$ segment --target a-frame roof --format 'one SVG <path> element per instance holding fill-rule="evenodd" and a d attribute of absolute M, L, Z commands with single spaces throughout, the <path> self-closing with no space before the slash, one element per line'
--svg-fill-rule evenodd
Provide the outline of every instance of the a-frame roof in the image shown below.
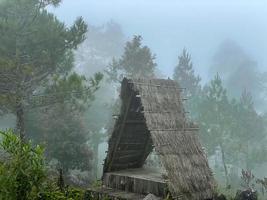
<path fill-rule="evenodd" d="M 173 196 L 179 197 L 190 200 L 211 199 L 213 194 L 215 183 L 204 152 L 198 139 L 197 132 L 197 128 L 194 124 L 187 121 L 182 99 L 180 95 L 182 89 L 174 80 L 154 79 L 125 79 L 122 81 L 121 92 L 121 112 L 119 117 L 116 122 L 115 126 L 109 141 L 109 148 L 107 157 L 104 166 L 104 173 L 126 169 L 142 167 L 147 157 L 154 147 L 167 173 L 169 188 Z"/>

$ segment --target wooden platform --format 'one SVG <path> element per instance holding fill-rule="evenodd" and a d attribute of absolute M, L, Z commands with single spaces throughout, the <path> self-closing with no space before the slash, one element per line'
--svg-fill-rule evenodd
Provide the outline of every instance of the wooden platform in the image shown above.
<path fill-rule="evenodd" d="M 167 184 L 163 177 L 161 172 L 152 170 L 152 169 L 139 168 L 137 169 L 132 169 L 124 170 L 113 172 L 105 173 L 103 177 L 103 185 L 107 187 L 107 188 L 111 188 L 117 190 L 125 191 L 126 192 L 135 193 L 139 194 L 146 195 L 150 193 L 155 195 L 156 196 L 160 197 L 164 197 L 166 196 Z"/>
<path fill-rule="evenodd" d="M 132 193 L 124 191 L 114 189 L 110 188 L 103 187 L 99 187 L 97 188 L 91 188 L 87 191 L 90 193 L 90 196 L 97 200 L 101 200 L 107 198 L 113 200 L 113 199 L 120 200 L 141 200 L 145 198 L 145 195 L 138 194 L 136 193 Z"/>

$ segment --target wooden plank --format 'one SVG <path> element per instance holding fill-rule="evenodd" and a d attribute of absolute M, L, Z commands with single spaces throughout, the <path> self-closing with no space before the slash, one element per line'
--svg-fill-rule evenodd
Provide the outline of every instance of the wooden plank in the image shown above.
<path fill-rule="evenodd" d="M 141 150 L 140 152 L 133 154 L 124 155 L 118 156 L 114 159 L 116 160 L 125 159 L 127 158 L 131 158 L 140 157 L 142 152 Z"/>
<path fill-rule="evenodd" d="M 129 169 L 112 172 L 105 173 L 107 174 L 111 174 L 121 176 L 134 177 L 132 178 L 141 179 L 150 180 L 152 181 L 166 183 L 166 179 L 164 179 L 162 175 L 162 171 L 160 170 L 155 169 L 151 168 L 137 168 L 133 169 Z"/>
<path fill-rule="evenodd" d="M 128 120 L 124 123 L 129 124 L 144 124 L 145 122 L 145 120 Z"/>
<path fill-rule="evenodd" d="M 128 163 L 114 163 L 112 167 L 116 167 L 117 169 L 117 167 L 122 168 L 126 168 L 134 166 L 138 164 L 138 162 L 130 162 Z"/>
<path fill-rule="evenodd" d="M 139 150 L 141 149 L 136 149 L 132 150 L 122 150 L 117 153 L 120 155 L 125 155 L 130 154 L 134 154 L 141 151 Z"/>
<path fill-rule="evenodd" d="M 121 143 L 118 145 L 144 145 L 145 143 L 144 142 L 140 143 L 142 142 L 134 142 L 130 143 L 126 142 L 125 143 Z"/>
<path fill-rule="evenodd" d="M 134 91 L 132 91 L 130 97 L 129 97 L 126 109 L 124 112 L 124 116 L 122 122 L 123 122 L 120 128 L 120 130 L 118 136 L 117 136 L 118 138 L 113 148 L 114 149 L 113 152 L 111 152 L 112 155 L 110 157 L 110 161 L 106 164 L 108 164 L 107 169 L 107 171 L 110 171 L 112 167 L 112 163 L 113 165 L 115 155 L 121 140 L 121 137 L 124 131 L 125 125 L 125 123 L 127 119 L 128 112 L 130 108 L 132 100 L 134 93 Z"/>
<path fill-rule="evenodd" d="M 128 84 L 141 85 L 155 87 L 170 88 L 180 90 L 184 90 L 187 88 L 176 87 L 178 86 L 172 85 L 167 85 L 153 84 L 148 83 L 134 82 L 132 81 L 127 83 L 130 83 Z"/>
<path fill-rule="evenodd" d="M 121 144 L 118 146 L 119 150 L 117 151 L 132 150 L 139 150 L 144 148 L 145 144 L 146 143 L 124 143 L 126 144 Z"/>
<path fill-rule="evenodd" d="M 162 174 L 158 171 L 152 171 L 140 168 L 139 169 L 133 170 L 134 169 L 129 170 L 125 170 L 113 172 L 111 172 L 104 174 L 104 177 L 103 182 L 105 186 L 110 187 L 116 189 L 123 190 L 128 192 L 132 192 L 141 194 L 145 194 L 149 193 L 153 194 L 157 196 L 163 197 L 166 195 L 165 190 L 167 188 L 167 184 L 166 180 L 162 177 Z"/>
<path fill-rule="evenodd" d="M 98 187 L 96 188 L 90 188 L 87 190 L 89 194 L 90 194 L 95 197 L 98 197 L 98 199 L 105 199 L 107 198 L 113 200 L 140 200 L 145 198 L 145 195 L 123 191 L 110 188 L 104 187 Z"/>
<path fill-rule="evenodd" d="M 141 131 L 143 132 L 139 131 L 137 132 L 133 131 L 131 135 L 129 134 L 126 135 L 126 134 L 122 136 L 121 140 L 121 144 L 124 143 L 140 143 L 145 144 L 145 141 L 144 140 L 146 136 L 144 133 L 146 131 Z"/>
<path fill-rule="evenodd" d="M 180 129 L 153 129 L 149 131 L 188 131 L 199 130 L 199 128 L 182 128 Z"/>

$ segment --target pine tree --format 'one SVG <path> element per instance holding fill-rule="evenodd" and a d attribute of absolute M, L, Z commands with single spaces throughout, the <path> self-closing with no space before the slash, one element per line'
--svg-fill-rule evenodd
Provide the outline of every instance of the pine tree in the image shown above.
<path fill-rule="evenodd" d="M 25 111 L 25 128 L 29 138 L 33 139 L 35 143 L 45 143 L 46 147 L 46 158 L 48 162 L 56 158 L 65 172 L 71 169 L 89 170 L 91 166 L 91 162 L 93 155 L 90 148 L 87 143 L 90 139 L 90 135 L 88 133 L 88 127 L 86 126 L 84 114 L 89 105 L 94 100 L 94 93 L 98 88 L 103 74 L 96 74 L 94 78 L 91 80 L 91 84 L 89 88 L 83 80 L 85 77 L 74 74 L 65 79 L 54 79 L 49 85 L 45 85 L 45 90 L 43 94 L 40 98 L 50 99 L 45 107 L 43 100 L 40 106 Z M 51 103 L 51 99 L 55 99 L 55 102 Z"/>
<path fill-rule="evenodd" d="M 215 151 L 219 149 L 224 170 L 227 186 L 229 183 L 229 174 L 227 166 L 229 164 L 250 170 L 254 167 L 256 163 L 261 164 L 266 161 L 264 154 L 266 150 L 265 146 L 266 142 L 266 131 L 264 125 L 264 117 L 260 115 L 256 112 L 251 94 L 245 90 L 243 92 L 239 100 L 233 99 L 230 101 L 226 90 L 223 86 L 222 81 L 218 74 L 209 84 L 204 87 L 200 102 L 198 103 L 197 120 L 200 125 L 200 136 L 203 143 L 206 148 L 209 155 L 214 155 Z"/>
<path fill-rule="evenodd" d="M 231 133 L 231 123 L 232 123 L 230 115 L 231 111 L 230 104 L 228 99 L 226 89 L 222 85 L 222 81 L 217 73 L 213 80 L 204 88 L 204 94 L 199 105 L 198 120 L 200 124 L 200 136 L 202 141 L 207 148 L 209 155 L 213 155 L 218 146 L 221 152 L 221 157 L 223 164 L 226 181 L 227 186 L 229 184 L 228 175 L 226 151 L 227 151 L 227 145 L 229 144 Z"/>
<path fill-rule="evenodd" d="M 201 94 L 201 87 L 200 83 L 201 79 L 200 76 L 196 75 L 194 70 L 193 67 L 193 63 L 192 63 L 190 54 L 188 53 L 186 49 L 183 49 L 183 50 L 182 54 L 177 58 L 179 58 L 179 62 L 177 66 L 175 67 L 173 77 L 174 80 L 177 81 L 180 86 L 185 89 L 183 92 L 183 96 L 188 100 L 185 104 L 186 109 L 189 113 L 190 117 L 195 120 L 197 116 L 195 115 L 198 111 L 198 103 L 200 102 Z"/>
<path fill-rule="evenodd" d="M 266 80 L 264 80 L 264 73 L 261 73 L 258 67 L 258 63 L 238 44 L 234 41 L 229 39 L 222 42 L 217 50 L 213 56 L 213 60 L 211 64 L 210 72 L 214 74 L 218 72 L 220 73 L 221 77 L 224 81 L 224 84 L 227 89 L 229 96 L 233 97 L 237 99 L 241 96 L 243 89 L 246 88 L 251 94 L 254 100 L 254 106 L 259 110 L 266 109 L 266 102 L 263 97 L 264 93 L 264 89 L 263 85 L 266 84 Z"/>
<path fill-rule="evenodd" d="M 87 30 L 87 27 L 82 18 L 78 18 L 72 27 L 66 27 L 66 25 L 58 20 L 55 16 L 46 10 L 47 6 L 58 6 L 61 0 L 5 0 L 1 3 L 0 12 L 0 68 L 0 108 L 3 113 L 14 113 L 17 117 L 17 128 L 22 140 L 25 136 L 25 132 L 24 113 L 26 108 L 35 94 L 42 91 L 43 84 L 49 83 L 54 77 L 61 78 L 67 78 L 72 75 L 73 61 L 73 55 L 72 51 L 85 39 L 84 35 Z"/>
<path fill-rule="evenodd" d="M 260 156 L 265 149 L 265 143 L 266 137 L 265 139 L 266 133 L 264 123 L 264 117 L 258 114 L 255 109 L 253 99 L 251 94 L 247 90 L 243 90 L 242 94 L 239 101 L 233 106 L 233 114 L 234 122 L 232 138 L 233 142 L 233 152 L 238 152 L 239 159 L 235 159 L 238 161 L 242 161 L 237 163 L 240 167 L 245 168 L 248 170 L 252 170 L 256 163 L 260 164 L 266 161 L 265 156 Z"/>
<path fill-rule="evenodd" d="M 188 50 L 184 49 L 183 50 L 182 54 L 177 58 L 179 58 L 179 62 L 174 71 L 173 78 L 176 81 L 182 86 L 180 87 L 186 88 L 186 92 L 185 90 L 187 96 L 190 97 L 194 96 L 199 95 L 201 88 L 200 83 L 201 79 L 200 76 L 195 75 L 195 72 L 193 68 L 193 64 L 191 60 L 191 55 L 186 51 Z"/>
<path fill-rule="evenodd" d="M 121 81 L 123 77 L 134 78 L 151 78 L 155 76 L 155 72 L 156 64 L 154 60 L 155 60 L 155 55 L 152 55 L 151 51 L 150 50 L 147 46 L 142 46 L 142 37 L 140 36 L 134 36 L 134 37 L 131 41 L 127 42 L 125 47 L 124 49 L 124 53 L 119 60 L 113 59 L 108 68 L 107 73 L 112 81 Z"/>

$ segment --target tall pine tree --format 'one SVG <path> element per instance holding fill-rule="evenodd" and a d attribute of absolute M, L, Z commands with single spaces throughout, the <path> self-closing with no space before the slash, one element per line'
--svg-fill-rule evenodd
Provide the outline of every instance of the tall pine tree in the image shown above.
<path fill-rule="evenodd" d="M 179 58 L 179 62 L 177 66 L 176 66 L 174 70 L 173 79 L 179 83 L 182 87 L 186 88 L 186 92 L 185 90 L 187 96 L 190 97 L 197 95 L 199 95 L 199 93 L 201 89 L 200 83 L 201 79 L 200 76 L 196 75 L 194 70 L 193 68 L 193 64 L 191 60 L 191 56 L 186 49 L 183 49 L 183 50 L 182 54 L 177 58 Z"/>
<path fill-rule="evenodd" d="M 222 81 L 218 74 L 217 74 L 213 80 L 204 88 L 203 96 L 199 104 L 198 117 L 198 122 L 200 126 L 200 136 L 202 141 L 207 149 L 208 155 L 213 155 L 218 147 L 219 147 L 221 154 L 221 158 L 224 170 L 225 179 L 227 186 L 229 183 L 229 174 L 227 166 L 227 146 L 231 140 L 231 125 L 232 121 L 230 115 L 231 117 L 231 110 L 229 101 L 227 96 L 226 89 L 222 86 Z"/>
<path fill-rule="evenodd" d="M 155 76 L 155 69 L 157 65 L 155 62 L 155 55 L 152 54 L 150 50 L 147 46 L 142 46 L 142 37 L 140 36 L 134 36 L 132 40 L 126 43 L 126 45 L 124 49 L 124 52 L 120 59 L 117 60 L 115 59 L 111 62 L 108 68 L 107 72 L 111 80 L 116 81 L 120 81 L 123 77 L 134 78 L 151 78 Z"/>
<path fill-rule="evenodd" d="M 198 110 L 198 102 L 200 101 L 201 95 L 201 87 L 200 83 L 201 79 L 200 76 L 196 75 L 193 66 L 190 55 L 186 49 L 182 49 L 184 50 L 178 58 L 179 59 L 178 64 L 175 68 L 174 70 L 173 79 L 178 82 L 178 83 L 181 87 L 185 88 L 183 94 L 186 100 L 188 97 L 188 101 L 185 104 L 186 109 L 190 112 L 189 115 L 192 119 L 196 120 L 196 114 Z"/>
<path fill-rule="evenodd" d="M 264 124 L 264 117 L 257 113 L 254 104 L 252 96 L 247 90 L 243 90 L 242 94 L 239 101 L 232 105 L 233 110 L 232 114 L 234 121 L 233 125 L 232 138 L 231 136 L 233 142 L 232 149 L 233 152 L 239 152 L 235 154 L 238 156 L 232 161 L 241 168 L 244 168 L 248 170 L 252 170 L 255 166 L 255 164 L 263 164 L 266 160 L 262 153 L 267 151 L 266 150 L 265 146 L 266 142 L 266 132 Z"/>
<path fill-rule="evenodd" d="M 72 50 L 77 48 L 78 45 L 85 39 L 84 35 L 87 30 L 87 27 L 82 18 L 78 18 L 74 24 L 70 27 L 61 22 L 52 14 L 46 10 L 47 6 L 58 6 L 61 0 L 5 0 L 1 3 L 0 12 L 0 78 L 0 108 L 3 113 L 14 113 L 17 117 L 17 128 L 22 140 L 25 136 L 24 112 L 27 106 L 31 105 L 31 100 L 33 96 L 42 90 L 43 85 L 49 83 L 54 77 L 59 78 L 69 78 L 73 73 L 73 55 Z"/>

